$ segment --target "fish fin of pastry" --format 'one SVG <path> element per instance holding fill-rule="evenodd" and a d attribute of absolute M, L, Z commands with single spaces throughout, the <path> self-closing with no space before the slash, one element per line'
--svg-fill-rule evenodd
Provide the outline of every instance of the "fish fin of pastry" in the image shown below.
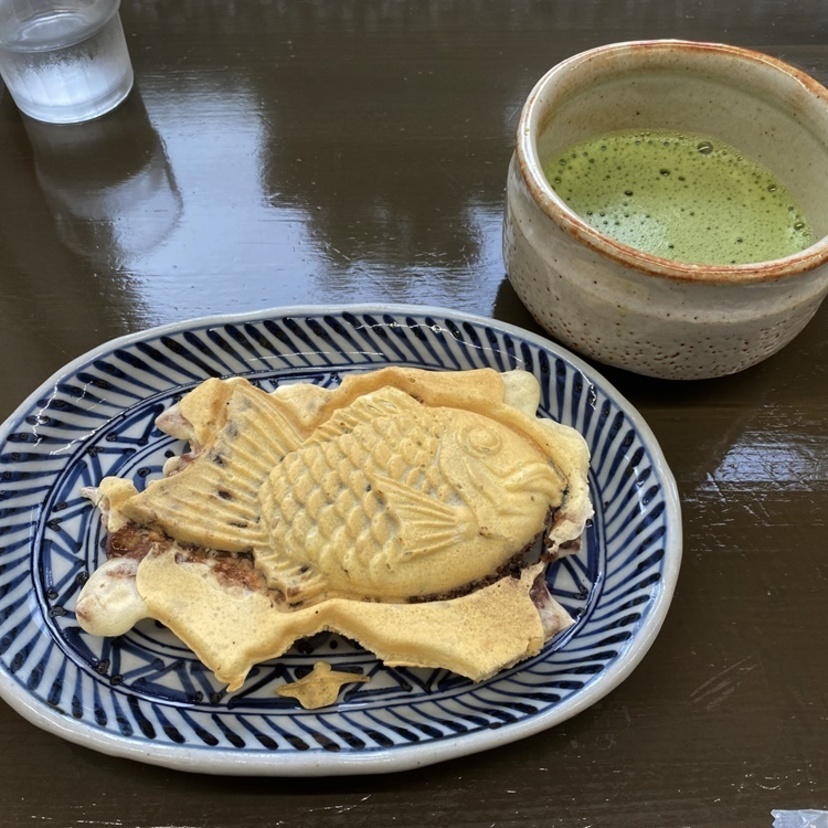
<path fill-rule="evenodd" d="M 405 534 L 401 535 L 400 554 L 418 557 L 434 554 L 466 540 L 474 534 L 476 522 L 473 512 L 465 505 L 451 505 L 429 496 L 412 487 L 386 476 L 372 474 L 372 487 L 385 500 L 388 508 Z"/>
<path fill-rule="evenodd" d="M 224 551 L 237 552 L 257 547 L 267 541 L 261 522 L 261 509 L 258 492 L 275 464 L 302 442 L 283 404 L 248 383 L 236 385 L 226 402 L 227 410 L 223 426 L 197 456 L 176 474 L 150 483 L 145 490 L 124 504 L 123 512 L 136 523 L 153 525 L 178 540 Z"/>
<path fill-rule="evenodd" d="M 313 568 L 306 564 L 298 564 L 271 550 L 258 552 L 256 559 L 256 567 L 264 575 L 269 588 L 281 591 L 289 604 L 294 605 L 309 601 L 317 597 L 324 591 L 326 583 L 323 577 Z"/>

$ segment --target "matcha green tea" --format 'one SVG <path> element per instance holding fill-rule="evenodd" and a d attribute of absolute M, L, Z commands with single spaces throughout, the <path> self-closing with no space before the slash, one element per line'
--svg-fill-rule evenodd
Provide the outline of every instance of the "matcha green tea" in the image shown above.
<path fill-rule="evenodd" d="M 738 264 L 770 260 L 793 254 L 811 245 L 816 240 L 809 224 L 787 191 L 764 166 L 744 157 L 734 147 L 702 136 L 663 131 L 639 132 L 623 131 L 603 135 L 571 147 L 543 167 L 550 184 L 569 206 L 597 230 L 621 242 L 648 253 L 686 263 L 707 264 Z"/>

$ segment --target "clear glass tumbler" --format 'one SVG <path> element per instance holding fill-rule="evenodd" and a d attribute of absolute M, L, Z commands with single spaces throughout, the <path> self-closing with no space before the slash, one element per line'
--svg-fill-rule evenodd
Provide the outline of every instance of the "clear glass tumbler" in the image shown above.
<path fill-rule="evenodd" d="M 120 0 L 0 0 L 0 74 L 19 109 L 34 119 L 55 123 L 72 123 L 92 119 L 114 108 L 126 97 L 133 85 L 133 71 L 119 15 Z"/>

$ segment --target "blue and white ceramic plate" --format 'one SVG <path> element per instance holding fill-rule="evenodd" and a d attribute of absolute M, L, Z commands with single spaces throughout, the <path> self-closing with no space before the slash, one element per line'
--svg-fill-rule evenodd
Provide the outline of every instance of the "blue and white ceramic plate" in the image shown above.
<path fill-rule="evenodd" d="M 74 361 L 32 395 L 3 426 L 0 439 L 0 695 L 31 722 L 69 740 L 106 753 L 185 770 L 230 774 L 317 775 L 401 770 L 479 751 L 547 729 L 595 703 L 626 677 L 648 650 L 666 614 L 678 573 L 681 553 L 680 511 L 674 481 L 648 427 L 624 399 L 590 367 L 552 343 L 506 324 L 438 309 L 357 306 L 346 308 L 292 308 L 171 325 L 113 341 Z M 183 448 L 153 427 L 156 415 L 206 377 L 241 374 L 268 390 L 287 382 L 338 383 L 344 374 L 391 364 L 433 369 L 522 368 L 534 373 L 542 385 L 541 413 L 580 429 L 592 450 L 590 485 L 596 512 L 580 555 L 560 560 L 549 572 L 550 589 L 577 620 L 538 655 L 478 685 L 443 670 L 389 669 L 347 639 L 325 634 L 303 642 L 279 660 L 256 667 L 241 690 L 230 695 L 165 628 L 149 620 L 114 640 L 92 637 L 80 631 L 72 610 L 82 584 L 103 558 L 100 517 L 78 491 L 112 473 L 139 481 L 158 474 L 165 458 Z M 371 676 L 368 683 L 347 685 L 334 706 L 308 712 L 274 693 L 274 687 L 305 675 L 317 660 Z"/>

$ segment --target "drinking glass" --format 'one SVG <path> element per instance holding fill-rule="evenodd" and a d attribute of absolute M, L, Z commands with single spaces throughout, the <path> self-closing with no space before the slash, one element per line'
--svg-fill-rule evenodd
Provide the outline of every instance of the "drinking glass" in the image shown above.
<path fill-rule="evenodd" d="M 19 109 L 34 119 L 55 123 L 71 123 L 89 120 L 113 109 L 127 96 L 133 85 L 133 71 L 119 14 L 120 0 L 0 0 L 0 74 Z"/>

